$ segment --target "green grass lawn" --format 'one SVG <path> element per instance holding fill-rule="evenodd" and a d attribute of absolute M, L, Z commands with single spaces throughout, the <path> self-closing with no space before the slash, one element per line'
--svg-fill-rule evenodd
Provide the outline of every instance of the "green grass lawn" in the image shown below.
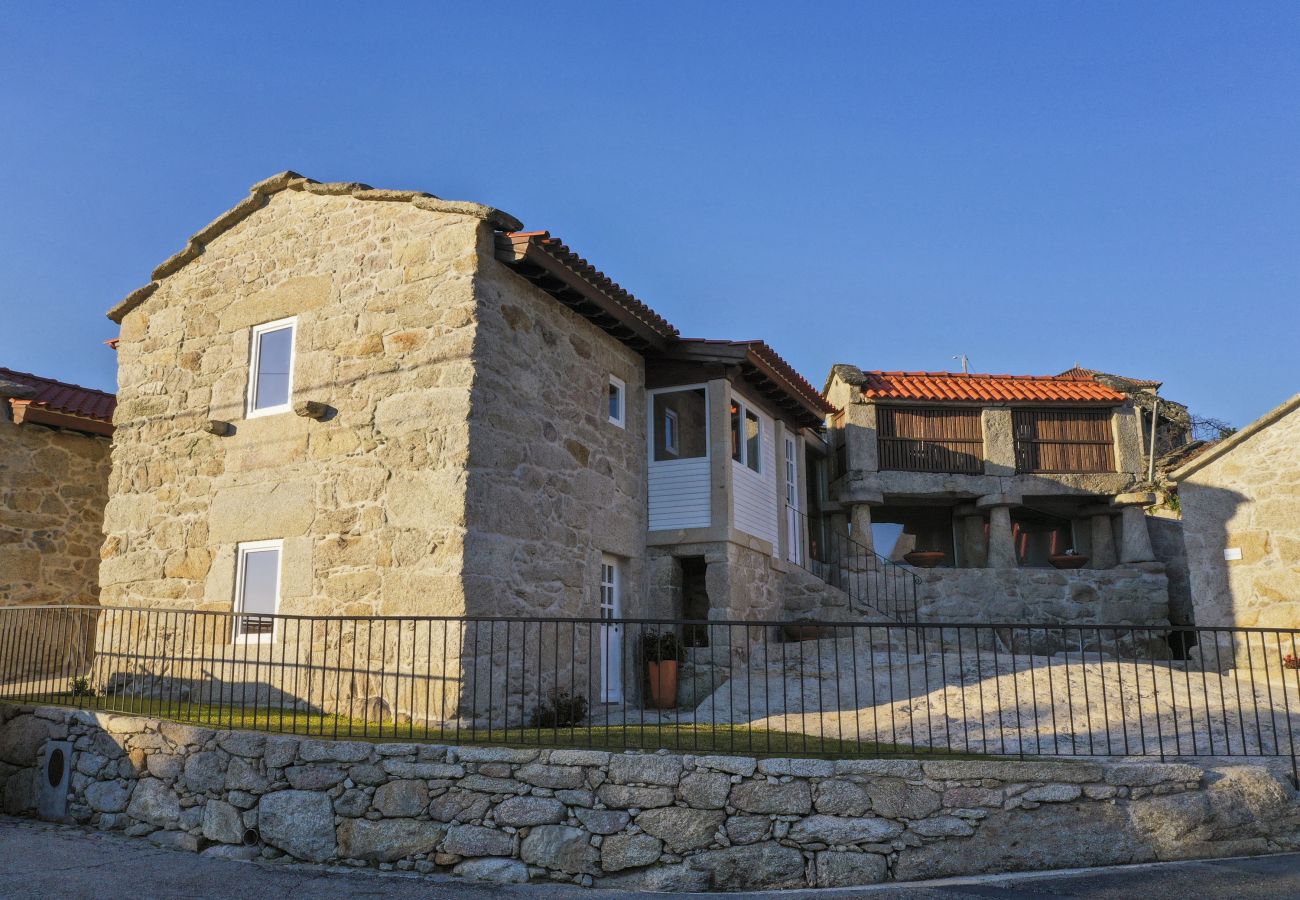
<path fill-rule="evenodd" d="M 7 699 L 7 702 L 76 707 L 91 710 L 149 717 L 214 728 L 251 730 L 332 739 L 517 747 L 667 750 L 697 753 L 726 753 L 762 757 L 807 756 L 854 758 L 915 758 L 982 759 L 988 756 L 897 744 L 810 735 L 732 724 L 689 723 L 685 724 L 632 723 L 612 725 L 580 725 L 558 728 L 504 727 L 486 728 L 426 727 L 420 724 L 383 724 L 337 715 L 284 708 L 218 706 L 135 697 L 75 696 L 67 692 Z"/>

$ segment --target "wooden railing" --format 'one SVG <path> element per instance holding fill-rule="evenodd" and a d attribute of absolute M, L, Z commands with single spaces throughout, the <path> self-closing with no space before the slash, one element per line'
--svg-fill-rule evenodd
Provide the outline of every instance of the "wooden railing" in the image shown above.
<path fill-rule="evenodd" d="M 908 471 L 977 474 L 982 473 L 984 453 L 980 410 L 936 407 L 882 407 L 877 410 L 877 438 L 879 469 Z"/>
<path fill-rule="evenodd" d="M 1013 414 L 1017 471 L 1021 473 L 1103 473 L 1115 471 L 1114 453 L 1111 426 L 1112 410 L 1108 409 L 1073 409 L 1015 410 Z"/>

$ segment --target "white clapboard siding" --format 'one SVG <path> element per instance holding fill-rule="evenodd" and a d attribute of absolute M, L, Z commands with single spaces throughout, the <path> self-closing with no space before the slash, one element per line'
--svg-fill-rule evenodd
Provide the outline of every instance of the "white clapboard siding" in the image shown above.
<path fill-rule="evenodd" d="M 759 413 L 762 423 L 761 472 L 757 473 L 732 459 L 735 526 L 738 530 L 770 542 L 777 553 L 778 543 L 777 474 L 776 470 L 773 420 Z"/>
<path fill-rule="evenodd" d="M 709 458 L 653 462 L 649 463 L 649 530 L 656 530 L 707 527 L 711 524 L 710 469 Z"/>

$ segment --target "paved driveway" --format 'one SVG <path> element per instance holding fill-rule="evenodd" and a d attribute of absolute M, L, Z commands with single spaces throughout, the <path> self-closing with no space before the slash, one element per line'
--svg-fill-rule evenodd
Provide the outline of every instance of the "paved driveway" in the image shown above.
<path fill-rule="evenodd" d="M 116 899 L 253 898 L 260 900 L 333 900 L 337 898 L 453 898 L 467 900 L 507 897 L 604 899 L 625 893 L 554 885 L 490 886 L 444 877 L 333 870 L 305 864 L 251 863 L 201 858 L 192 854 L 155 848 L 143 841 L 0 816 L 0 898 Z M 795 898 L 923 898 L 929 900 L 956 898 L 1035 898 L 1066 897 L 1159 900 L 1189 900 L 1202 897 L 1274 898 L 1300 896 L 1300 853 L 1260 858 L 1123 867 L 1038 875 L 1003 876 L 859 889 L 774 892 L 748 896 Z"/>

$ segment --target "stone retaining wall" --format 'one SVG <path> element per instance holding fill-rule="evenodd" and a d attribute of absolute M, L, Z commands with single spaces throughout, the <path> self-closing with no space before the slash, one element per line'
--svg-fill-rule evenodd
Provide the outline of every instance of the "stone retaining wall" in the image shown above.
<path fill-rule="evenodd" d="M 963 569 L 941 568 L 919 571 L 921 583 L 918 599 L 919 620 L 925 622 L 1021 622 L 1043 624 L 1093 625 L 1102 624 L 1168 626 L 1170 611 L 1168 583 L 1163 566 L 1156 564 L 1136 564 L 1108 569 L 1057 570 L 1053 569 Z"/>
<path fill-rule="evenodd" d="M 146 837 L 158 845 L 223 857 L 283 857 L 505 881 L 556 880 L 619 888 L 722 890 L 851 885 L 959 874 L 1285 851 L 1300 848 L 1300 802 L 1289 779 L 1261 766 L 1202 767 L 1162 763 L 757 759 L 727 756 L 612 753 L 579 749 L 527 750 L 319 740 L 187 726 L 158 720 L 60 709 L 0 706 L 0 771 L 6 813 L 32 814 L 38 767 L 47 739 L 74 741 L 69 818 L 92 827 Z"/>

